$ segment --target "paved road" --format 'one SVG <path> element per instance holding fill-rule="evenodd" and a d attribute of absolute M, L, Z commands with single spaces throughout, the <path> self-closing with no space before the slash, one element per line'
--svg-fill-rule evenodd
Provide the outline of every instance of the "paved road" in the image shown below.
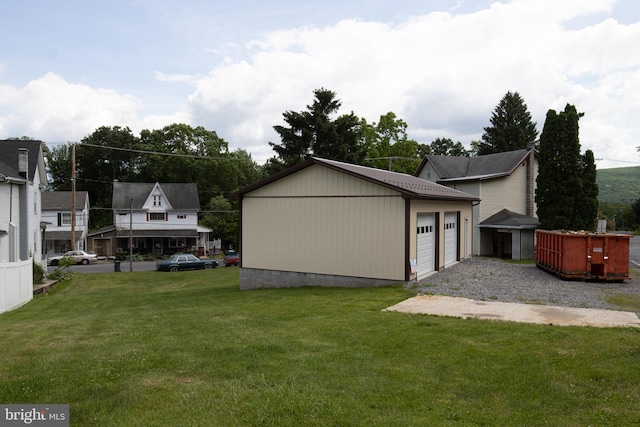
<path fill-rule="evenodd" d="M 71 267 L 71 271 L 79 273 L 99 273 L 114 272 L 114 261 L 99 261 L 95 264 L 87 265 L 75 265 Z M 130 264 L 127 260 L 120 263 L 120 268 L 121 272 L 129 272 L 131 266 L 134 272 L 141 271 L 151 271 L 155 270 L 156 262 L 154 261 L 137 261 Z M 52 266 L 48 266 L 48 272 L 54 271 L 56 267 Z M 218 260 L 220 266 L 224 266 L 224 260 Z"/>
<path fill-rule="evenodd" d="M 631 266 L 636 268 L 640 268 L 640 236 L 636 236 L 630 239 L 630 253 L 629 257 Z"/>
<path fill-rule="evenodd" d="M 111 261 L 99 261 L 97 264 L 84 266 L 82 265 L 76 265 L 71 267 L 72 271 L 80 273 L 97 273 L 114 272 L 114 263 Z M 630 252 L 629 256 L 630 266 L 636 268 L 640 268 L 640 236 L 636 236 L 630 239 Z M 155 270 L 155 261 L 138 261 L 132 263 L 133 271 L 150 271 Z M 130 272 L 130 266 L 128 261 L 123 261 L 120 265 L 122 272 Z M 48 266 L 48 271 L 53 271 L 55 267 Z M 224 266 L 224 260 L 219 260 L 220 266 Z"/>

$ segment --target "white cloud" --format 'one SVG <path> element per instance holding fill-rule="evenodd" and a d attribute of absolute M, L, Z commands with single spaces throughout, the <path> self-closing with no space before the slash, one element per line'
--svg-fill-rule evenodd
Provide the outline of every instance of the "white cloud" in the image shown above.
<path fill-rule="evenodd" d="M 54 73 L 48 73 L 39 79 L 30 82 L 20 90 L 11 88 L 7 91 L 12 95 L 8 103 L 13 106 L 13 113 L 0 117 L 0 132 L 9 136 L 25 135 L 38 139 L 48 139 L 54 141 L 74 141 L 82 138 L 100 126 L 120 125 L 126 126 L 135 121 L 136 112 L 140 107 L 141 102 L 133 97 L 119 94 L 112 90 L 91 88 L 81 84 L 70 84 Z"/>
<path fill-rule="evenodd" d="M 565 22 L 587 15 L 609 13 L 614 2 L 607 0 L 573 0 L 559 3 L 554 0 L 516 0 L 508 4 L 495 3 L 489 9 L 458 15 L 441 12 L 415 17 L 395 25 L 344 19 L 335 25 L 321 28 L 297 28 L 272 32 L 246 46 L 249 60 L 223 62 L 199 81 L 188 101 L 194 120 L 216 130 L 233 145 L 243 145 L 254 152 L 268 141 L 279 142 L 271 127 L 282 122 L 282 113 L 286 110 L 300 111 L 313 101 L 312 89 L 323 87 L 336 91 L 343 104 L 342 113 L 352 112 L 376 122 L 382 114 L 392 111 L 409 123 L 410 136 L 427 143 L 441 135 L 467 144 L 473 139 L 479 139 L 495 107 L 507 90 L 518 91 L 524 98 L 541 131 L 548 108 L 562 110 L 567 101 L 586 113 L 580 124 L 583 149 L 593 149 L 598 157 L 632 159 L 639 141 L 635 121 L 640 93 L 638 78 L 640 54 L 633 40 L 640 40 L 640 24 L 624 26 L 611 19 L 578 29 L 565 29 Z M 625 166 L 609 162 L 599 162 L 600 167 Z M 272 155 L 272 150 L 262 148 L 262 152 Z"/>
<path fill-rule="evenodd" d="M 66 80 L 58 74 L 44 72 L 21 87 L 0 84 L 0 137 L 24 135 L 51 141 L 79 140 L 101 126 L 129 126 L 132 130 L 157 129 L 172 123 L 188 123 L 214 130 L 234 148 L 246 148 L 259 163 L 274 154 L 267 142 L 280 142 L 272 127 L 282 123 L 282 113 L 288 110 L 300 111 L 313 102 L 313 90 L 322 87 L 336 91 L 343 104 L 340 113 L 352 112 L 372 122 L 391 110 L 409 124 L 409 136 L 427 144 L 437 137 L 448 137 L 467 144 L 480 137 L 501 97 L 509 90 L 521 93 L 541 131 L 548 108 L 562 110 L 567 102 L 587 113 L 580 123 L 582 149 L 593 149 L 597 158 L 640 162 L 636 147 L 640 142 L 637 120 L 640 104 L 640 50 L 635 47 L 640 37 L 640 23 L 624 25 L 610 17 L 616 0 L 513 0 L 468 13 L 463 1 L 446 11 L 383 22 L 347 19 L 322 27 L 299 26 L 272 31 L 244 45 L 230 45 L 230 40 L 211 39 L 209 48 L 202 47 L 191 59 L 186 53 L 177 60 L 154 64 L 154 69 L 165 67 L 172 72 L 157 71 L 142 82 L 120 82 L 126 89 L 111 90 Z M 598 167 L 615 167 L 629 164 L 601 161 Z M 202 52 L 208 53 L 208 69 L 202 67 Z M 102 86 L 120 84 L 106 77 Z M 188 53 L 194 46 L 177 46 Z M 212 33 L 205 32 L 198 45 Z M 184 23 L 177 19 L 175 26 L 182 27 Z M 6 68 L 0 62 L 0 74 Z"/>

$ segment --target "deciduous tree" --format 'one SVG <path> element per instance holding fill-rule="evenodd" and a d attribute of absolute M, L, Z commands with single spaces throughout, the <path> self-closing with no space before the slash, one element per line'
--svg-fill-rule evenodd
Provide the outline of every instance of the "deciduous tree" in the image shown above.
<path fill-rule="evenodd" d="M 461 142 L 454 142 L 449 138 L 438 138 L 429 145 L 430 154 L 437 155 L 448 156 L 469 157 L 470 153 L 469 151 L 465 149 Z"/>
<path fill-rule="evenodd" d="M 393 112 L 389 112 L 381 116 L 379 121 L 368 124 L 364 118 L 362 122 L 363 133 L 367 150 L 367 160 L 365 165 L 381 169 L 388 169 L 398 172 L 409 173 L 413 173 L 419 164 L 422 158 L 419 144 L 414 140 L 408 138 L 407 130 L 408 126 L 406 122 L 399 118 Z"/>

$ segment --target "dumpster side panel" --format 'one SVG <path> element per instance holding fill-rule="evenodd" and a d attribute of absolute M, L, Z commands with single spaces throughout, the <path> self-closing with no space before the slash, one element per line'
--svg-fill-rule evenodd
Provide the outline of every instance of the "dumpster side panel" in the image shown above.
<path fill-rule="evenodd" d="M 630 279 L 629 272 L 629 249 L 631 236 L 621 235 L 613 235 L 608 237 L 608 253 L 606 254 L 608 257 L 608 268 L 606 274 L 608 280 L 621 280 Z"/>
<path fill-rule="evenodd" d="M 536 230 L 536 263 L 539 268 L 546 270 L 564 279 L 615 281 L 629 279 L 629 244 L 630 236 L 602 234 L 583 232 L 572 232 Z"/>

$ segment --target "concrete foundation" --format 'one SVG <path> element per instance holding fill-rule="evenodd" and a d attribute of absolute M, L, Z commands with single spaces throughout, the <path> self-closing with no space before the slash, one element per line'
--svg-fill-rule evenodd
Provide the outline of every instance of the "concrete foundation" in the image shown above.
<path fill-rule="evenodd" d="M 246 268 L 240 268 L 240 289 L 244 290 L 274 288 L 293 288 L 309 286 L 328 287 L 358 288 L 402 285 L 402 282 L 384 279 L 344 276 L 298 272 L 294 272 L 270 270 Z"/>

